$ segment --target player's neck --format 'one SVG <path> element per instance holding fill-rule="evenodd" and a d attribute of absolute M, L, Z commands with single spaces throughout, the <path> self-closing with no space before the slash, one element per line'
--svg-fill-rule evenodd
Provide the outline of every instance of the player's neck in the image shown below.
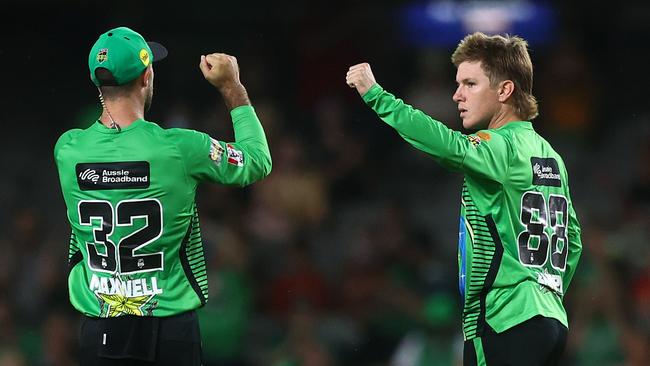
<path fill-rule="evenodd" d="M 142 102 L 134 98 L 120 98 L 110 101 L 106 100 L 106 107 L 102 112 L 100 119 L 101 123 L 110 128 L 112 125 L 111 117 L 114 122 L 119 125 L 119 127 L 124 128 L 130 125 L 135 121 L 144 117 L 144 106 Z"/>
<path fill-rule="evenodd" d="M 493 117 L 488 125 L 488 129 L 494 129 L 499 128 L 511 122 L 522 121 L 521 117 L 517 115 L 513 109 L 509 107 L 501 108 Z"/>

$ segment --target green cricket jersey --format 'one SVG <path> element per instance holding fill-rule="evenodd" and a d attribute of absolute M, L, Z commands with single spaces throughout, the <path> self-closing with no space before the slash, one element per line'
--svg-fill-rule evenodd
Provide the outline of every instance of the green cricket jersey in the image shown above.
<path fill-rule="evenodd" d="M 195 197 L 197 185 L 204 181 L 226 184 L 247 185 L 268 175 L 271 169 L 271 158 L 263 129 L 252 106 L 241 106 L 231 111 L 236 143 L 227 143 L 215 140 L 205 133 L 184 129 L 164 129 L 156 124 L 140 119 L 119 131 L 105 127 L 98 121 L 85 130 L 73 129 L 63 134 L 56 143 L 54 154 L 72 233 L 69 249 L 69 292 L 72 305 L 87 316 L 114 317 L 128 314 L 142 316 L 170 316 L 197 308 L 208 300 L 207 277 Z"/>
<path fill-rule="evenodd" d="M 499 128 L 480 131 L 475 134 L 467 135 L 452 130 L 375 85 L 362 97 L 381 119 L 396 130 L 408 143 L 430 155 L 448 169 L 463 172 L 465 177 L 462 189 L 458 260 L 459 264 L 459 289 L 464 300 L 463 315 L 463 332 L 466 340 L 481 336 L 485 322 L 499 333 L 537 315 L 554 318 L 568 327 L 567 317 L 561 300 L 574 274 L 581 252 L 580 228 L 569 193 L 567 172 L 562 159 L 543 138 L 535 132 L 530 122 L 511 122 Z"/>

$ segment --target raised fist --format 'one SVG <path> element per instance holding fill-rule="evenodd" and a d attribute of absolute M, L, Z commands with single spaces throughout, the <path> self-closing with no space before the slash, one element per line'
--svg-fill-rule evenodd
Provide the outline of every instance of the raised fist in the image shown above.
<path fill-rule="evenodd" d="M 352 88 L 356 88 L 360 96 L 363 96 L 376 82 L 375 78 L 372 72 L 370 65 L 367 63 L 361 63 L 350 67 L 348 73 L 347 71 L 346 80 L 347 84 Z"/>
<path fill-rule="evenodd" d="M 206 55 L 201 55 L 200 68 L 206 80 L 219 89 L 240 84 L 238 63 L 235 57 L 222 53 L 214 53 Z"/>

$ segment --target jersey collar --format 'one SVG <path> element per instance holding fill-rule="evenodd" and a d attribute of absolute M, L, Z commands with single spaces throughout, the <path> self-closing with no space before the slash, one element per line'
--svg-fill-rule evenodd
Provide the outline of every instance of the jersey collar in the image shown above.
<path fill-rule="evenodd" d="M 144 119 L 138 119 L 132 122 L 129 126 L 121 128 L 120 130 L 113 128 L 106 127 L 98 118 L 95 123 L 92 125 L 93 129 L 101 133 L 113 134 L 122 133 L 136 128 L 144 122 Z"/>
<path fill-rule="evenodd" d="M 528 121 L 511 121 L 513 122 L 506 123 L 506 124 L 495 129 L 495 130 L 512 129 L 516 129 L 520 128 L 525 129 L 533 129 L 532 122 Z"/>

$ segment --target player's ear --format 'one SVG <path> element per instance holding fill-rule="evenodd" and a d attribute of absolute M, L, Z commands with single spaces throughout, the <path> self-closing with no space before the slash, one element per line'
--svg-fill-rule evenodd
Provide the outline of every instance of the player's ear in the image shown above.
<path fill-rule="evenodd" d="M 515 87 L 514 83 L 510 80 L 505 80 L 499 83 L 498 92 L 498 98 L 499 102 L 503 102 L 507 101 L 514 92 L 515 88 Z"/>
<path fill-rule="evenodd" d="M 140 82 L 142 87 L 148 87 L 149 85 L 153 80 L 153 69 L 151 65 L 149 65 L 141 75 L 140 78 Z"/>

